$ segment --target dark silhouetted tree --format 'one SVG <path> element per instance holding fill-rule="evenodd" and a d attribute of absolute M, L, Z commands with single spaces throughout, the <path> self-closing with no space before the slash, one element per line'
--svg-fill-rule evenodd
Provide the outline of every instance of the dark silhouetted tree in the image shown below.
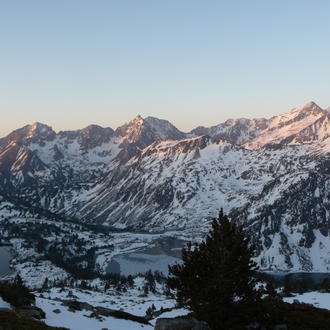
<path fill-rule="evenodd" d="M 255 252 L 249 246 L 249 242 L 242 229 L 238 227 L 226 217 L 221 209 L 218 218 L 213 221 L 211 230 L 204 242 L 195 245 L 189 244 L 182 252 L 183 263 L 170 266 L 168 284 L 171 289 L 175 289 L 177 302 L 190 309 L 198 319 L 206 321 L 214 329 L 243 329 L 245 324 L 252 323 L 258 314 L 260 298 L 260 294 L 256 289 L 256 280 L 254 276 L 257 267 L 252 258 Z"/>

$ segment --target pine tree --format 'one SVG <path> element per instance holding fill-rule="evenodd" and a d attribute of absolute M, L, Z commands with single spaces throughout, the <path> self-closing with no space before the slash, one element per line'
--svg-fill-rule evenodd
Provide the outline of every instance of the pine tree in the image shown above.
<path fill-rule="evenodd" d="M 254 276 L 257 266 L 252 260 L 254 250 L 249 247 L 249 242 L 242 229 L 238 227 L 226 217 L 221 209 L 218 218 L 213 221 L 211 230 L 204 242 L 193 246 L 189 244 L 182 252 L 183 263 L 175 265 L 169 267 L 169 275 L 168 284 L 171 289 L 175 289 L 177 302 L 190 309 L 198 319 L 208 322 L 212 329 L 235 329 L 235 323 L 238 329 L 245 324 L 253 322 L 260 299 L 260 293 L 255 289 L 256 283 Z"/>
<path fill-rule="evenodd" d="M 24 282 L 23 281 L 20 275 L 18 273 L 15 277 L 13 284 L 18 287 L 21 288 L 25 288 Z"/>
<path fill-rule="evenodd" d="M 48 289 L 49 285 L 49 282 L 48 277 L 46 277 L 43 283 L 42 288 L 44 289 Z"/>

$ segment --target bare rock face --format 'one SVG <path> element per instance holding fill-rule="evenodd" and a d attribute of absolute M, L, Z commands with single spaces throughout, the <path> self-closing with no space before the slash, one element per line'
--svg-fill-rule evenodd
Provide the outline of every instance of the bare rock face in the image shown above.
<path fill-rule="evenodd" d="M 242 118 L 238 119 L 229 119 L 223 123 L 214 126 L 208 127 L 199 126 L 191 131 L 191 134 L 196 136 L 203 135 L 207 135 L 229 141 L 230 143 L 237 144 L 243 144 L 255 138 L 264 130 L 268 127 L 269 120 L 263 118 L 257 119 L 249 119 Z"/>
<path fill-rule="evenodd" d="M 26 307 L 16 308 L 15 311 L 16 315 L 20 317 L 36 319 L 38 320 L 45 319 L 46 315 L 44 311 L 41 309 L 35 306 L 24 306 Z"/>
<path fill-rule="evenodd" d="M 86 151 L 102 145 L 103 144 L 109 142 L 114 135 L 113 129 L 109 127 L 104 128 L 100 126 L 96 125 L 90 125 L 80 130 L 72 131 L 62 131 L 57 134 L 61 139 L 66 141 L 68 143 L 76 141 L 79 146 L 81 150 Z"/>
<path fill-rule="evenodd" d="M 120 127 L 116 130 L 116 134 L 121 136 L 125 138 L 125 140 L 131 143 L 136 143 L 140 148 L 143 147 L 143 148 L 149 145 L 157 140 L 179 140 L 185 138 L 186 134 L 180 131 L 168 121 L 159 119 L 152 117 L 143 118 L 139 115 L 128 123 Z"/>
<path fill-rule="evenodd" d="M 179 318 L 161 318 L 157 319 L 154 330 L 211 330 L 207 323 L 202 321 L 199 321 L 193 318 L 183 318 L 177 317 Z"/>
<path fill-rule="evenodd" d="M 55 139 L 56 134 L 50 126 L 36 122 L 36 123 L 29 125 L 23 127 L 14 131 L 5 137 L 0 139 L 0 148 L 5 146 L 11 142 L 17 142 L 22 144 L 29 143 L 33 143 L 42 145 L 47 141 L 51 141 Z"/>

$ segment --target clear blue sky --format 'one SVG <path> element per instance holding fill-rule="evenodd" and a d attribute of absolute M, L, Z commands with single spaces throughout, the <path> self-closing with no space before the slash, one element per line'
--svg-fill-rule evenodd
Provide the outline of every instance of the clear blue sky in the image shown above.
<path fill-rule="evenodd" d="M 198 125 L 214 125 L 230 117 L 267 117 L 284 112 L 313 100 L 323 107 L 330 106 L 330 1 L 278 0 L 230 0 L 224 1 L 198 0 L 21 0 L 0 0 L 0 135 L 25 124 L 38 121 L 50 124 L 56 130 L 81 128 L 91 123 L 115 128 L 138 114 L 168 119 L 182 130 L 189 130 Z"/>

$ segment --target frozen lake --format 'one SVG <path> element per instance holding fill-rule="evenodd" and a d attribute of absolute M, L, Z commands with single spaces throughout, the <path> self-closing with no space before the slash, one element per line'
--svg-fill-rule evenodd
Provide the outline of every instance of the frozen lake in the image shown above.
<path fill-rule="evenodd" d="M 152 247 L 140 251 L 136 251 L 115 256 L 109 264 L 106 271 L 109 273 L 119 274 L 124 276 L 133 275 L 140 273 L 144 273 L 149 270 L 162 272 L 164 275 L 168 275 L 168 266 L 181 262 L 181 250 L 185 243 L 184 241 L 174 238 L 167 237 L 159 239 Z"/>
<path fill-rule="evenodd" d="M 268 278 L 272 279 L 279 285 L 283 285 L 286 283 L 294 283 L 299 282 L 303 284 L 304 286 L 312 288 L 314 285 L 318 285 L 326 281 L 330 282 L 330 273 L 317 273 L 309 272 L 311 273 L 306 272 L 286 273 L 280 273 L 272 272 L 270 273 L 264 273 L 263 272 L 262 277 L 267 279 Z"/>
<path fill-rule="evenodd" d="M 107 268 L 107 273 L 111 273 L 118 274 L 126 276 L 141 273 L 147 272 L 148 270 L 161 272 L 165 275 L 169 274 L 168 273 L 168 266 L 176 263 L 180 263 L 182 261 L 180 259 L 175 257 L 164 254 L 150 254 L 139 252 L 134 252 L 115 256 L 109 264 Z"/>
<path fill-rule="evenodd" d="M 0 277 L 6 276 L 12 274 L 12 271 L 9 266 L 10 266 L 10 262 L 11 256 L 10 251 L 10 247 L 6 246 L 0 246 Z"/>

